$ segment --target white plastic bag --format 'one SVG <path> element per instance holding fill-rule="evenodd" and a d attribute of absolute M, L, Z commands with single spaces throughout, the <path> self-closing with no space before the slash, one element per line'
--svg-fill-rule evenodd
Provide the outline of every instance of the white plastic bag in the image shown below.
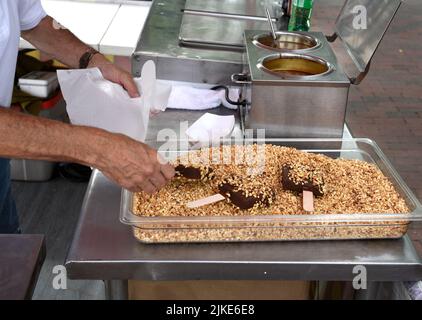
<path fill-rule="evenodd" d="M 112 132 L 124 134 L 139 141 L 144 141 L 146 136 L 148 125 L 150 112 L 163 111 L 167 105 L 168 100 L 171 90 L 171 86 L 156 83 L 155 66 L 151 60 L 145 63 L 140 79 L 134 79 L 141 94 L 141 98 L 131 98 L 125 90 L 119 85 L 104 79 L 99 69 L 97 68 L 82 70 L 62 70 L 58 71 L 58 77 L 62 92 L 67 105 L 67 111 L 72 123 L 78 125 L 82 125 L 100 128 Z"/>
<path fill-rule="evenodd" d="M 156 67 L 154 61 L 148 60 L 143 66 L 141 73 L 141 77 L 135 79 L 135 82 L 141 95 L 142 100 L 144 107 L 148 108 L 151 113 L 155 114 L 163 111 L 167 108 L 172 90 L 172 85 L 164 83 L 156 79 Z"/>

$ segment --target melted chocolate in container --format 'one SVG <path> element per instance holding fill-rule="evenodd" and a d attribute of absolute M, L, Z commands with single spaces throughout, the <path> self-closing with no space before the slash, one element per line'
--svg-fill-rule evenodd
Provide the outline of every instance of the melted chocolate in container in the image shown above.
<path fill-rule="evenodd" d="M 189 166 L 179 165 L 175 167 L 176 174 L 177 174 L 184 177 L 188 179 L 197 180 L 208 180 L 212 178 L 212 175 L 213 171 L 211 168 L 207 167 L 195 167 Z"/>
<path fill-rule="evenodd" d="M 226 182 L 228 181 L 223 181 L 218 185 L 219 193 L 226 197 L 232 204 L 243 210 L 252 208 L 257 205 L 259 207 L 267 207 L 271 204 L 271 200 L 274 196 L 274 192 L 270 192 L 269 194 L 260 194 L 256 196 L 252 195 L 246 195 L 246 191 L 240 189 L 239 186 Z"/>
<path fill-rule="evenodd" d="M 323 196 L 324 192 L 323 191 L 323 183 L 319 184 L 314 184 L 312 181 L 308 180 L 304 180 L 298 183 L 293 180 L 292 179 L 290 173 L 290 167 L 286 166 L 284 166 L 282 170 L 282 184 L 284 189 L 287 190 L 293 191 L 298 193 L 302 193 L 304 190 L 312 192 L 315 196 Z"/>

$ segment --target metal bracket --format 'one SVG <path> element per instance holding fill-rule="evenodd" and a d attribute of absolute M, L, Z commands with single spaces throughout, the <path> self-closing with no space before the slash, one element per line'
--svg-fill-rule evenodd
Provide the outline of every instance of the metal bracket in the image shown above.
<path fill-rule="evenodd" d="M 244 106 L 246 105 L 246 101 L 245 100 L 241 101 L 240 100 L 236 101 L 231 100 L 230 98 L 229 89 L 227 86 L 219 85 L 218 86 L 212 87 L 211 90 L 219 90 L 223 89 L 225 92 L 225 98 L 228 103 L 235 106 Z"/>
<path fill-rule="evenodd" d="M 359 85 L 361 83 L 368 73 L 370 69 L 371 61 L 370 61 L 367 65 L 364 71 L 359 73 L 357 77 L 351 78 L 349 78 L 350 82 L 354 85 Z"/>
<path fill-rule="evenodd" d="M 251 81 L 249 75 L 241 73 L 231 74 L 231 82 L 238 85 L 244 85 L 251 84 Z"/>
<path fill-rule="evenodd" d="M 332 43 L 338 38 L 338 34 L 336 32 L 331 35 L 326 35 L 326 38 L 328 42 Z"/>

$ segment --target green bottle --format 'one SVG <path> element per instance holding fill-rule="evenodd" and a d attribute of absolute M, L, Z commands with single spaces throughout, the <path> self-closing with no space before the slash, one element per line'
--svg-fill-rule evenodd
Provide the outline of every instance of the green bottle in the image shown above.
<path fill-rule="evenodd" d="M 292 8 L 290 20 L 288 30 L 291 31 L 309 31 L 310 27 L 310 21 L 312 12 L 313 4 L 313 0 L 292 0 Z"/>

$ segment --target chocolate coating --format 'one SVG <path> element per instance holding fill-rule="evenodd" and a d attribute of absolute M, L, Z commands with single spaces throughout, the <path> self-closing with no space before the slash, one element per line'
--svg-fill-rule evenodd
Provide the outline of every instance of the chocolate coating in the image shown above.
<path fill-rule="evenodd" d="M 227 182 L 223 182 L 218 185 L 219 193 L 228 198 L 231 203 L 239 208 L 243 210 L 249 209 L 253 207 L 257 204 L 260 206 L 269 206 L 270 202 L 269 197 L 263 195 L 257 196 L 259 197 L 253 196 L 246 196 L 245 191 L 237 190 L 236 191 L 237 187 Z"/>
<path fill-rule="evenodd" d="M 285 165 L 282 169 L 282 184 L 284 189 L 287 190 L 293 191 L 298 193 L 302 193 L 304 190 L 313 192 L 314 196 L 323 196 L 324 192 L 323 194 L 322 186 L 313 184 L 310 180 L 305 180 L 301 183 L 297 183 L 293 181 L 290 177 L 289 173 L 290 171 L 290 167 L 286 166 Z"/>
<path fill-rule="evenodd" d="M 176 173 L 188 179 L 198 180 L 211 178 L 212 169 L 208 167 L 199 168 L 190 166 L 178 165 L 175 169 Z"/>

